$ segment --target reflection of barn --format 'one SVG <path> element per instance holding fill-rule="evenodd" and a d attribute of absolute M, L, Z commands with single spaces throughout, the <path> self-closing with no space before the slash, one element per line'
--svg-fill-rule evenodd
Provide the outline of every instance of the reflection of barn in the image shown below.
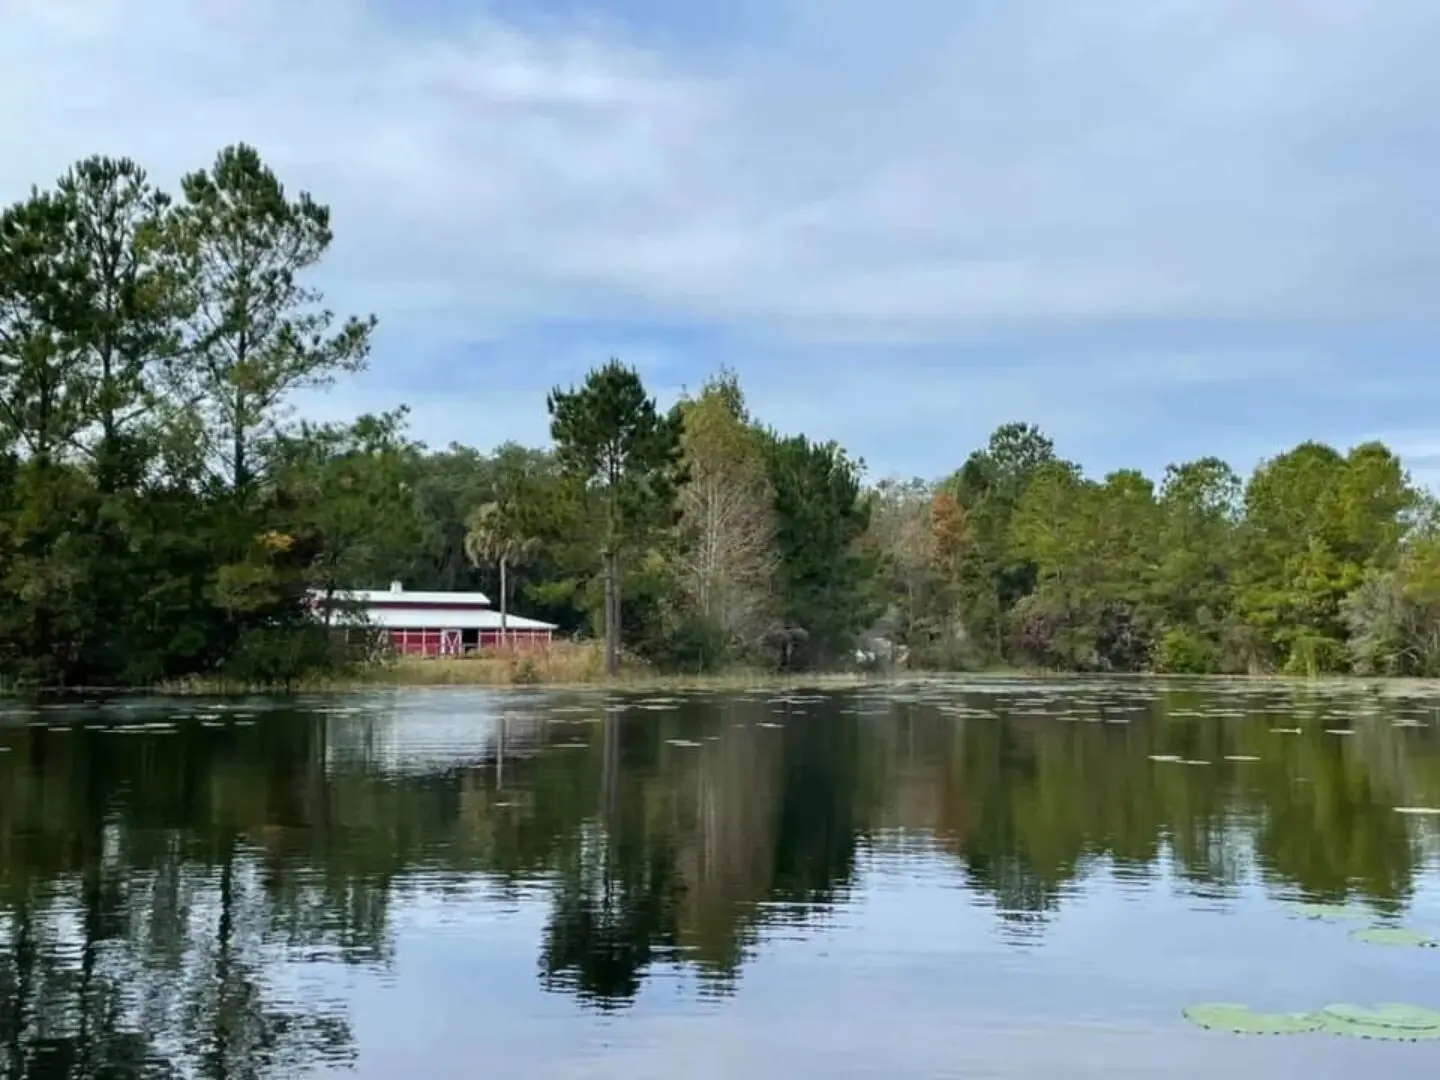
<path fill-rule="evenodd" d="M 405 591 L 399 583 L 393 583 L 388 590 L 358 590 L 336 594 L 332 600 L 358 622 L 383 633 L 396 652 L 409 655 L 438 656 L 457 655 L 502 645 L 501 614 L 491 608 L 488 597 L 478 592 Z M 551 642 L 556 625 L 511 614 L 505 618 L 504 645 L 520 649 L 542 646 Z"/>

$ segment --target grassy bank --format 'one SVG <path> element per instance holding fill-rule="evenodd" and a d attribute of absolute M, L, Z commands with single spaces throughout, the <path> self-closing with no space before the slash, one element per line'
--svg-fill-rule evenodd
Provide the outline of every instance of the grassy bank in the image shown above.
<path fill-rule="evenodd" d="M 433 687 L 444 686 L 494 688 L 538 686 L 547 687 L 577 687 L 614 686 L 632 689 L 672 689 L 695 688 L 734 689 L 805 686 L 810 687 L 860 685 L 883 677 L 854 674 L 781 675 L 759 670 L 736 670 L 704 675 L 661 673 L 628 658 L 616 677 L 606 678 L 602 646 L 595 642 L 558 642 L 547 649 L 530 652 L 487 652 L 464 657 L 428 658 L 404 657 L 356 669 L 341 676 L 309 678 L 287 688 L 230 683 L 222 679 L 189 679 L 164 683 L 154 689 L 163 694 L 200 695 L 254 693 L 287 689 L 293 692 L 345 692 L 377 687 Z"/>

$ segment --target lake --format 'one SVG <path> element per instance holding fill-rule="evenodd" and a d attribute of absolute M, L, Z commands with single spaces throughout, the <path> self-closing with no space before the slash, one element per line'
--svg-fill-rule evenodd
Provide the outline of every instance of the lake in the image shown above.
<path fill-rule="evenodd" d="M 0 700 L 0 1075 L 100 1077 L 471 1077 L 790 1080 L 806 1077 L 1320 1077 L 1440 1075 L 1440 1042 L 1373 1041 L 1333 1034 L 1247 1035 L 1197 1028 L 1181 1012 L 1196 1003 L 1239 1002 L 1266 1013 L 1395 1002 L 1440 1008 L 1440 949 L 1371 928 L 1405 928 L 1440 939 L 1440 817 L 1422 812 L 1440 806 L 1440 697 L 1414 689 L 1229 681 L 924 679 L 838 691 L 651 694 L 405 690 L 290 700 L 141 700 L 27 708 Z"/>

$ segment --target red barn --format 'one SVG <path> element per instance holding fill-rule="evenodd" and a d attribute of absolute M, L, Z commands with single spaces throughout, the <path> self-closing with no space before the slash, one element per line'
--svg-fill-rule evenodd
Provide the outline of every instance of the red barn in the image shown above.
<path fill-rule="evenodd" d="M 386 635 L 391 646 L 399 655 L 454 656 L 503 645 L 521 649 L 541 647 L 551 642 L 556 625 L 507 613 L 502 643 L 501 613 L 491 608 L 489 598 L 478 592 L 405 591 L 398 581 L 387 590 L 357 590 L 336 594 L 331 602 L 345 606 L 355 620 Z M 324 605 L 324 597 L 315 595 L 316 604 Z"/>

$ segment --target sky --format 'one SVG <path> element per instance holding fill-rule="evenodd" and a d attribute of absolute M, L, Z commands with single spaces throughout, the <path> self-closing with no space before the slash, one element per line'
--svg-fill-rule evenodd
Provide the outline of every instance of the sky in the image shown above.
<path fill-rule="evenodd" d="M 251 142 L 292 191 L 307 190 L 332 207 L 336 242 L 315 280 L 337 312 L 375 312 L 380 321 L 368 372 L 298 404 L 321 420 L 409 404 L 415 435 L 434 445 L 546 441 L 545 393 L 613 356 L 634 365 L 664 404 L 726 365 L 738 372 L 755 414 L 780 429 L 843 442 L 877 476 L 945 475 L 1004 421 L 1036 422 L 1092 474 L 1219 454 L 1243 470 L 1303 439 L 1389 441 L 1423 483 L 1440 483 L 1440 380 L 1430 376 L 1440 339 L 1440 168 L 1440 4 L 1433 0 L 632 0 L 0 0 L 0 200 L 15 200 L 90 153 L 133 156 L 167 189 L 232 141 Z"/>

